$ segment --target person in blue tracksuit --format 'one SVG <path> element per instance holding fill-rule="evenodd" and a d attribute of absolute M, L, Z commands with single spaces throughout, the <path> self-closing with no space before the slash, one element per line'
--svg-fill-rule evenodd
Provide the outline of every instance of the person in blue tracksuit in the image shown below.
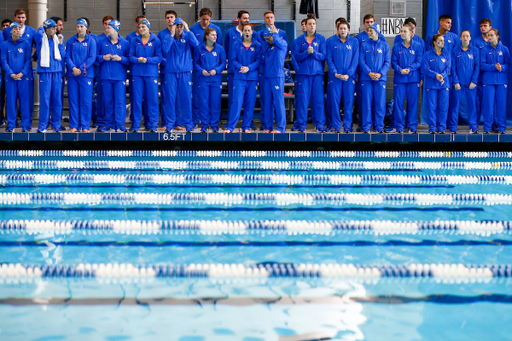
<path fill-rule="evenodd" d="M 356 88 L 356 92 L 357 96 L 356 96 L 358 112 L 358 127 L 355 131 L 362 132 L 363 130 L 362 126 L 363 106 L 363 97 L 362 93 L 360 77 L 361 71 L 359 66 L 357 71 Z M 368 32 L 371 26 L 375 24 L 375 17 L 371 14 L 366 14 L 363 19 L 363 24 L 365 28 L 361 33 L 357 34 L 355 38 L 359 40 L 360 52 L 363 43 L 367 42 L 369 40 L 369 36 Z M 385 41 L 386 38 L 381 34 L 378 35 Z M 372 117 L 373 122 L 374 117 Z"/>
<path fill-rule="evenodd" d="M 264 133 L 284 133 L 286 126 L 286 116 L 284 98 L 284 63 L 288 48 L 288 42 L 281 37 L 274 25 L 265 29 L 263 35 L 266 43 L 263 49 L 263 56 L 265 67 L 265 83 L 264 88 L 266 100 L 265 103 L 265 119 L 266 121 Z M 273 130 L 274 124 L 274 115 L 277 127 Z"/>
<path fill-rule="evenodd" d="M 237 17 L 238 21 L 238 25 L 228 30 L 225 35 L 223 47 L 224 47 L 227 58 L 230 58 L 230 54 L 231 48 L 235 42 L 242 39 L 242 35 L 243 25 L 248 24 L 250 20 L 250 12 L 243 10 L 239 10 Z M 235 69 L 230 60 L 228 59 L 227 69 L 228 73 L 228 78 L 227 76 L 228 84 L 228 95 L 229 93 L 228 102 L 228 106 L 231 106 L 233 98 L 232 93 Z"/>
<path fill-rule="evenodd" d="M 317 132 L 323 133 L 325 129 L 324 88 L 323 84 L 324 72 L 324 65 L 326 54 L 326 43 L 324 37 L 316 32 L 316 19 L 312 16 L 308 16 L 306 24 L 307 32 L 295 40 L 292 45 L 292 54 L 299 67 L 296 71 L 297 83 L 297 87 L 296 91 L 298 98 L 296 112 L 296 121 L 294 125 L 300 132 L 305 132 L 307 126 L 308 104 L 311 101 L 313 107 L 312 114 L 316 116 L 313 120 L 315 124 Z"/>
<path fill-rule="evenodd" d="M 222 86 L 222 72 L 226 66 L 226 59 L 225 52 L 222 46 L 215 43 L 217 39 L 217 34 L 214 28 L 206 28 L 204 36 L 204 43 L 195 48 L 194 57 L 194 71 L 198 73 L 198 93 L 199 97 L 194 100 L 199 102 L 201 126 L 201 132 L 206 132 L 209 126 L 215 134 L 219 130 L 219 125 L 221 110 Z"/>
<path fill-rule="evenodd" d="M 29 99 L 29 94 L 30 78 L 28 75 L 32 72 L 31 67 L 31 55 L 32 47 L 30 43 L 23 38 L 20 25 L 15 22 L 11 24 L 11 38 L 1 44 L 1 68 L 5 73 L 6 101 L 6 114 L 8 122 L 6 132 L 12 132 L 16 126 L 17 108 L 18 100 L 21 113 L 21 124 L 22 132 L 30 132 L 32 123 L 32 115 L 30 114 Z"/>
<path fill-rule="evenodd" d="M 68 86 L 69 110 L 69 118 L 70 132 L 76 132 L 78 131 L 89 132 L 91 119 L 91 99 L 93 95 L 94 64 L 96 61 L 97 52 L 95 39 L 91 38 L 86 32 L 87 28 L 87 22 L 83 19 L 79 19 L 76 26 L 77 30 L 77 35 L 69 38 L 66 45 L 66 58 Z"/>
<path fill-rule="evenodd" d="M 394 80 L 394 95 L 393 122 L 397 133 L 403 133 L 404 125 L 404 104 L 407 97 L 407 115 L 408 121 L 406 125 L 412 133 L 416 133 L 418 122 L 417 118 L 420 81 L 420 73 L 423 57 L 423 48 L 421 44 L 412 40 L 412 27 L 406 23 L 401 30 L 401 35 L 402 41 L 393 46 L 391 63 L 392 67 L 395 71 Z"/>
<path fill-rule="evenodd" d="M 258 83 L 259 81 L 260 107 L 260 121 L 261 125 L 259 129 L 262 130 L 271 130 L 273 127 L 266 127 L 266 116 L 265 109 L 266 105 L 265 88 L 265 72 L 264 59 L 261 59 L 260 61 Z M 275 14 L 271 11 L 265 11 L 264 16 L 265 28 L 258 32 L 254 33 L 255 40 L 259 42 L 263 50 L 266 45 L 267 43 L 263 35 L 264 31 L 270 27 L 273 27 L 275 24 Z M 277 29 L 279 37 L 287 42 L 288 42 L 287 33 L 283 30 Z M 251 128 L 255 128 L 254 124 L 251 123 Z M 292 64 L 294 61 L 292 58 Z M 294 68 L 295 70 L 298 68 Z"/>
<path fill-rule="evenodd" d="M 160 65 L 160 76 L 161 98 L 161 127 L 157 130 L 164 131 L 173 129 L 184 132 L 185 128 L 181 127 L 182 123 L 181 117 L 182 116 L 178 115 L 173 127 L 167 128 L 167 124 L 166 120 L 169 116 L 168 110 L 170 110 L 169 106 L 165 106 L 165 99 L 169 96 L 167 93 L 168 88 L 165 85 L 165 75 L 166 73 L 165 68 L 166 64 L 165 55 Z M 158 37 L 161 42 L 163 47 L 167 37 L 171 35 L 171 32 L 175 32 L 175 26 L 174 28 L 176 18 L 178 18 L 177 12 L 173 10 L 168 10 L 165 12 L 165 16 L 167 27 L 158 33 Z M 162 55 L 164 54 L 162 49 Z"/>
<path fill-rule="evenodd" d="M 24 24 L 28 18 L 26 12 L 22 9 L 17 9 L 14 13 L 14 21 L 20 25 L 21 29 L 21 35 L 25 41 L 28 41 L 32 47 L 36 47 L 35 37 L 36 35 L 36 29 Z M 35 79 L 32 69 L 31 72 L 27 75 L 30 79 L 30 84 L 28 89 L 29 93 L 29 102 L 30 112 L 33 116 L 34 108 L 34 97 Z M 10 32 L 11 28 L 10 26 L 5 28 L 2 32 L 3 37 L 6 42 L 11 36 Z"/>
<path fill-rule="evenodd" d="M 368 29 L 369 39 L 361 45 L 360 52 L 360 60 L 359 65 L 361 74 L 360 79 L 363 99 L 362 100 L 362 127 L 364 133 L 369 133 L 372 124 L 376 132 L 380 133 L 384 133 L 384 118 L 386 107 L 386 90 L 387 72 L 389 69 L 391 56 L 389 46 L 386 41 L 380 35 L 380 24 L 375 24 Z M 372 123 L 373 110 L 375 118 Z M 371 107 L 374 106 L 374 111 Z"/>
<path fill-rule="evenodd" d="M 156 132 L 159 118 L 158 79 L 158 65 L 162 60 L 162 52 L 161 43 L 155 34 L 150 32 L 150 22 L 146 19 L 142 19 L 139 24 L 139 36 L 132 39 L 130 50 L 130 61 L 133 83 L 133 91 L 132 110 L 134 118 L 132 123 L 131 132 L 137 132 L 140 128 L 142 117 L 142 103 L 143 99 L 147 100 L 148 116 L 148 122 L 145 122 L 146 129 L 152 132 Z"/>
<path fill-rule="evenodd" d="M 97 128 L 103 131 L 110 131 L 111 129 L 122 132 L 126 131 L 125 123 L 126 111 L 126 87 L 127 69 L 129 65 L 130 43 L 118 34 L 121 25 L 119 21 L 115 20 L 111 20 L 106 29 L 107 36 L 98 47 L 98 52 L 97 61 L 99 65 L 98 72 L 99 80 L 103 94 L 106 126 Z"/>
<path fill-rule="evenodd" d="M 242 131 L 246 133 L 250 133 L 252 119 L 256 100 L 260 58 L 262 51 L 260 43 L 254 39 L 252 25 L 246 24 L 243 28 L 243 40 L 234 44 L 231 51 L 232 55 L 231 59 L 236 71 L 234 77 L 233 88 L 233 94 L 234 98 L 231 106 L 229 109 L 229 117 L 225 132 L 229 133 L 233 132 L 239 120 L 242 107 L 244 108 L 244 113 L 242 125 Z"/>
<path fill-rule="evenodd" d="M 183 121 L 186 131 L 191 131 L 194 127 L 192 116 L 192 80 L 191 71 L 193 70 L 192 55 L 192 49 L 196 48 L 199 44 L 194 35 L 189 29 L 187 23 L 180 18 L 176 18 L 170 35 L 166 37 L 163 46 L 163 53 L 165 60 L 165 79 L 164 84 L 167 96 L 164 100 L 164 105 L 165 109 L 163 113 L 165 115 L 166 129 L 170 131 L 176 126 L 178 107 L 180 104 L 183 115 Z"/>
<path fill-rule="evenodd" d="M 56 35 L 56 24 L 54 20 L 48 19 L 41 26 L 38 30 L 35 36 L 36 46 L 38 61 L 37 71 L 39 75 L 39 94 L 40 98 L 39 119 L 39 124 L 37 132 L 41 133 L 46 132 L 46 128 L 50 117 L 50 107 L 52 112 L 51 119 L 52 126 L 55 132 L 61 132 L 62 107 L 61 94 L 63 84 L 62 79 L 62 59 L 66 57 L 66 53 L 64 45 L 58 39 Z"/>
<path fill-rule="evenodd" d="M 507 73 L 511 63 L 510 53 L 508 48 L 501 43 L 498 29 L 491 29 L 488 34 L 490 45 L 483 48 L 480 56 L 481 62 L 481 68 L 483 71 L 483 109 L 484 123 L 483 128 L 484 134 L 488 134 L 491 128 L 493 121 L 493 115 L 496 106 L 496 117 L 498 132 L 505 135 L 506 129 L 507 97 L 507 88 L 508 84 Z"/>
<path fill-rule="evenodd" d="M 217 34 L 217 39 L 215 43 L 222 46 L 223 45 L 222 32 L 218 26 L 210 22 L 212 15 L 212 11 L 208 8 L 202 8 L 199 13 L 200 21 L 190 27 L 190 30 L 194 35 L 199 43 L 203 41 L 204 33 L 207 28 L 211 28 L 215 30 Z M 193 100 L 199 98 L 198 89 L 199 78 L 200 74 L 196 72 L 193 72 L 192 97 L 193 98 L 192 105 L 192 116 L 194 124 L 197 125 L 200 120 L 199 114 L 200 110 L 199 105 L 199 101 Z"/>
<path fill-rule="evenodd" d="M 489 18 L 485 18 L 480 20 L 479 24 L 481 35 L 471 40 L 471 44 L 478 48 L 481 56 L 483 48 L 489 44 L 487 35 L 492 28 L 492 22 Z M 477 114 L 477 120 L 481 122 L 482 116 L 482 108 L 483 86 L 482 82 L 483 78 L 483 71 L 484 70 L 480 69 L 480 74 L 478 79 L 477 90 L 476 106 Z M 497 132 L 496 118 L 494 114 L 493 116 L 494 118 L 492 126 L 491 131 Z"/>
<path fill-rule="evenodd" d="M 326 48 L 327 54 L 326 58 L 329 68 L 329 84 L 328 89 L 329 93 L 331 112 L 327 113 L 331 121 L 332 127 L 336 133 L 340 133 L 341 128 L 340 105 L 341 100 L 343 100 L 344 110 L 343 123 L 344 133 L 352 132 L 352 115 L 353 109 L 356 72 L 359 62 L 359 41 L 355 38 L 349 36 L 350 24 L 344 19 L 338 22 L 337 35 L 328 39 Z"/>
<path fill-rule="evenodd" d="M 468 113 L 468 121 L 471 133 L 478 134 L 478 120 L 476 107 L 477 85 L 480 72 L 480 52 L 478 46 L 470 45 L 471 39 L 471 34 L 469 30 L 464 30 L 461 34 L 461 45 L 456 47 L 452 51 L 452 72 L 453 86 L 455 89 L 455 97 L 450 102 L 447 122 L 448 128 L 452 133 L 456 133 L 457 131 L 460 103 L 464 93 L 466 100 L 466 106 Z"/>
<path fill-rule="evenodd" d="M 446 123 L 449 104 L 449 99 L 450 79 L 449 75 L 451 71 L 451 50 L 444 50 L 444 38 L 442 34 L 437 34 L 432 37 L 434 48 L 433 50 L 428 50 L 424 55 L 422 63 L 422 71 L 424 75 L 424 85 L 426 96 L 425 100 L 427 104 L 429 132 L 434 135 L 437 132 L 444 135 L 446 128 Z"/>

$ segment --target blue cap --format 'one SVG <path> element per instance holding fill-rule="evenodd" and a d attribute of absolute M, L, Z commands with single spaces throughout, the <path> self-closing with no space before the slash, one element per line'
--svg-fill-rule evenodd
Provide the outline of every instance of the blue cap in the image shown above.
<path fill-rule="evenodd" d="M 174 22 L 174 25 L 183 24 L 183 20 L 180 18 L 176 18 Z"/>
<path fill-rule="evenodd" d="M 80 20 L 79 18 L 76 24 L 78 27 L 78 25 L 82 25 L 86 27 L 86 28 L 88 27 L 87 23 L 85 19 L 81 18 Z"/>
<path fill-rule="evenodd" d="M 118 32 L 121 26 L 121 23 L 117 20 L 113 19 L 115 20 L 112 20 L 107 24 L 116 30 L 116 32 Z"/>
<path fill-rule="evenodd" d="M 16 22 L 12 22 L 10 25 L 11 28 L 18 27 L 22 27 Z"/>
<path fill-rule="evenodd" d="M 51 19 L 47 19 L 43 24 L 43 27 L 45 30 L 58 25 L 56 23 L 55 21 Z"/>
<path fill-rule="evenodd" d="M 380 34 L 381 32 L 380 25 L 377 23 L 374 24 L 370 26 L 370 27 L 376 31 L 376 32 Z"/>
<path fill-rule="evenodd" d="M 272 34 L 272 29 L 270 27 L 266 27 L 268 28 L 265 28 L 263 32 L 263 36 L 264 38 L 272 36 L 273 32 Z"/>
<path fill-rule="evenodd" d="M 150 28 L 150 22 L 146 19 L 144 19 L 140 21 L 139 24 L 139 25 L 141 24 L 145 24 L 148 28 L 149 30 Z"/>

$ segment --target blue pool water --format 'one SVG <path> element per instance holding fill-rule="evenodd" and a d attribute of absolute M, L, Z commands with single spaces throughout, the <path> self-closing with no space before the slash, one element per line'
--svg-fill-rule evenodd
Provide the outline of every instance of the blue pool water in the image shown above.
<path fill-rule="evenodd" d="M 512 312 L 512 278 L 506 275 L 466 276 L 437 277 L 436 273 L 421 276 L 367 277 L 360 275 L 326 277 L 322 275 L 257 277 L 244 275 L 206 276 L 131 276 L 83 277 L 66 274 L 38 277 L 2 272 L 2 265 L 20 264 L 24 267 L 75 267 L 81 264 L 130 264 L 155 268 L 167 264 L 240 264 L 245 267 L 263 264 L 355 265 L 359 267 L 409 267 L 414 264 L 446 264 L 480 268 L 512 264 L 512 233 L 507 222 L 512 221 L 512 171 L 507 154 L 502 157 L 424 157 L 182 157 L 123 157 L 5 156 L 1 161 L 19 161 L 18 166 L 0 166 L 0 340 L 8 340 L 270 340 L 452 340 L 511 339 L 509 317 Z M 55 161 L 118 161 L 115 170 L 105 166 L 99 169 L 51 163 Z M 200 166 L 174 170 L 168 167 L 145 167 L 143 162 L 205 162 Z M 271 169 L 235 168 L 227 164 L 223 167 L 210 162 L 246 162 L 273 162 Z M 328 162 L 369 162 L 360 169 L 332 170 Z M 325 162 L 298 170 L 280 169 L 277 163 L 295 162 Z M 263 199 L 233 199 L 233 195 L 265 194 L 280 195 Z M 280 221 L 280 228 L 247 228 L 251 222 L 264 226 L 269 221 Z M 224 228 L 215 222 L 239 222 L 244 228 Z M 142 222 L 164 224 L 167 228 L 139 228 Z M 176 228 L 185 221 L 195 222 L 202 228 Z M 384 223 L 368 228 L 351 228 L 363 222 Z M 346 194 L 343 200 L 330 200 L 322 194 Z M 128 221 L 116 228 L 106 227 L 105 222 Z M 50 227 L 50 220 L 68 224 L 67 228 Z M 471 228 L 462 228 L 461 221 L 478 222 Z M 180 199 L 165 201 L 163 195 L 180 195 Z M 394 163 L 391 169 L 374 164 L 378 162 Z M 161 194 L 154 204 L 145 195 Z M 415 168 L 401 167 L 400 163 L 416 163 Z M 319 229 L 303 222 L 324 223 Z M 128 162 L 137 162 L 139 169 L 128 168 Z M 410 223 L 405 228 L 396 228 L 396 222 Z M 66 200 L 51 194 L 67 193 Z M 136 199 L 128 200 L 126 194 L 137 194 Z M 89 228 L 95 220 L 102 228 Z M 227 195 L 215 198 L 203 193 Z M 309 200 L 305 195 L 317 195 L 317 199 Z M 19 221 L 32 221 L 20 228 Z M 444 227 L 455 221 L 458 227 Z M 333 222 L 344 222 L 343 229 Z M 100 193 L 102 199 L 90 199 Z"/>

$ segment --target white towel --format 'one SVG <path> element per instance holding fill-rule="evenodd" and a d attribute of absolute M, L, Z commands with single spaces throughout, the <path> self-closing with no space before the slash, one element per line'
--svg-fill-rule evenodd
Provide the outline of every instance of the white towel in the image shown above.
<path fill-rule="evenodd" d="M 41 67 L 50 67 L 50 50 L 48 40 L 46 33 L 43 33 L 43 38 L 41 52 Z M 61 55 L 58 47 L 59 43 L 59 41 L 56 35 L 53 36 L 54 50 L 54 57 L 57 61 L 61 61 Z"/>

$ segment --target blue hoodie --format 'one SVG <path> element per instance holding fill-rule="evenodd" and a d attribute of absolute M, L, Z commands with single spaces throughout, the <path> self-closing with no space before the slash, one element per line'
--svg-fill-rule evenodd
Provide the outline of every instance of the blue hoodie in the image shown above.
<path fill-rule="evenodd" d="M 41 52 L 44 30 L 41 26 L 37 31 L 36 36 L 35 34 L 36 49 L 38 60 L 37 72 L 40 73 L 59 72 L 63 72 L 63 63 L 54 59 L 54 44 L 53 39 L 47 38 L 49 43 L 50 67 L 43 67 L 40 65 L 41 59 Z M 65 60 L 66 56 L 66 52 L 64 44 L 58 44 L 58 47 L 62 60 Z"/>
<path fill-rule="evenodd" d="M 481 69 L 483 72 L 483 77 L 482 82 L 484 85 L 499 84 L 508 84 L 507 76 L 507 72 L 511 62 L 510 56 L 509 49 L 500 42 L 499 41 L 495 49 L 491 44 L 482 49 L 480 57 L 481 61 Z M 502 71 L 500 72 L 494 67 L 498 62 L 502 67 Z"/>
<path fill-rule="evenodd" d="M 453 85 L 458 84 L 468 86 L 472 83 L 477 84 L 480 72 L 480 52 L 478 47 L 471 45 L 469 45 L 468 51 L 464 51 L 461 44 L 453 49 L 452 54 L 452 65 Z"/>
<path fill-rule="evenodd" d="M 166 37 L 163 46 L 163 54 L 165 58 L 165 73 L 172 73 L 189 72 L 193 70 L 192 55 L 192 49 L 196 48 L 199 44 L 197 40 L 192 32 L 183 31 L 182 36 L 178 39 L 170 35 Z"/>
<path fill-rule="evenodd" d="M 205 43 L 196 48 L 195 47 L 194 58 L 194 70 L 198 72 L 197 76 L 199 81 L 203 83 L 215 83 L 222 84 L 222 72 L 226 66 L 226 57 L 225 52 L 222 46 L 218 44 L 214 44 L 214 48 L 211 52 L 206 49 Z M 211 76 L 205 76 L 201 73 L 204 71 L 210 71 L 214 69 L 215 69 L 217 75 Z"/>
<path fill-rule="evenodd" d="M 95 39 L 86 34 L 84 39 L 81 43 L 76 35 L 68 39 L 66 46 L 66 50 L 67 78 L 94 78 L 94 65 L 97 56 L 96 41 Z M 73 68 L 80 68 L 81 74 L 77 76 L 73 75 Z"/>
<path fill-rule="evenodd" d="M 348 36 L 344 44 L 339 37 L 340 36 L 335 35 L 327 40 L 327 48 L 326 46 L 327 54 L 326 58 L 329 68 L 329 77 L 334 80 L 335 74 L 348 75 L 350 80 L 355 80 L 356 76 L 356 72 L 359 62 L 359 41 L 355 38 Z"/>
<path fill-rule="evenodd" d="M 119 36 L 117 44 L 112 43 L 110 38 L 104 39 L 100 45 L 98 45 L 98 54 L 96 60 L 99 65 L 98 73 L 100 79 L 109 80 L 125 81 L 127 77 L 127 69 L 129 65 L 130 44 L 127 40 Z M 121 56 L 121 61 L 104 60 L 103 56 L 108 54 Z"/>
<path fill-rule="evenodd" d="M 130 56 L 131 74 L 132 76 L 149 77 L 159 77 L 158 65 L 162 60 L 162 53 L 161 42 L 154 33 L 150 33 L 150 38 L 147 44 L 145 46 L 143 43 L 140 35 L 132 39 L 130 49 Z M 144 63 L 137 62 L 139 57 L 143 57 L 148 60 Z"/>
<path fill-rule="evenodd" d="M 1 67 L 5 72 L 4 79 L 11 79 L 11 75 L 21 73 L 26 77 L 31 77 L 32 70 L 31 61 L 31 56 L 32 48 L 29 42 L 22 37 L 21 37 L 15 42 L 10 38 L 1 44 Z"/>
<path fill-rule="evenodd" d="M 253 38 L 251 46 L 247 49 L 244 45 L 242 40 L 238 41 L 232 46 L 231 55 L 231 60 L 235 70 L 234 77 L 235 80 L 251 80 L 256 81 L 258 80 L 259 68 L 261 62 L 260 58 L 262 51 L 261 44 Z M 239 72 L 239 71 L 242 66 L 248 66 L 250 71 L 244 74 Z"/>
<path fill-rule="evenodd" d="M 372 72 L 381 74 L 379 81 L 387 81 L 387 71 L 389 70 L 391 57 L 389 46 L 385 40 L 379 34 L 379 39 L 376 41 L 369 39 L 364 42 L 363 43 L 360 48 L 360 55 L 359 64 L 361 76 L 360 75 L 360 80 L 372 80 L 368 73 Z"/>
<path fill-rule="evenodd" d="M 311 45 L 314 48 L 314 52 L 309 55 L 307 51 L 310 45 L 307 41 L 307 32 L 295 39 L 292 45 L 292 59 L 294 59 L 299 67 L 296 71 L 297 75 L 324 75 L 324 63 L 326 56 L 326 44 L 325 37 L 320 34 L 316 33 Z"/>
<path fill-rule="evenodd" d="M 451 88 L 450 79 L 449 75 L 451 71 L 451 50 L 447 50 L 443 49 L 442 55 L 438 55 L 434 50 L 427 51 L 424 55 L 422 63 L 422 67 L 424 78 L 424 89 L 440 89 Z M 437 74 L 441 74 L 445 80 L 443 84 L 436 79 Z"/>
<path fill-rule="evenodd" d="M 393 46 L 392 55 L 392 68 L 396 71 L 394 75 L 394 83 L 419 83 L 421 80 L 421 67 L 423 59 L 423 48 L 421 44 L 416 41 L 411 41 L 411 45 L 407 49 L 403 40 Z M 401 74 L 401 69 L 408 69 L 412 72 L 408 74 Z"/>
<path fill-rule="evenodd" d="M 238 31 L 238 26 L 236 26 L 231 28 L 226 32 L 223 46 L 228 57 L 232 56 L 230 55 L 231 47 L 232 47 L 235 42 L 242 39 L 242 32 Z M 235 72 L 234 67 L 230 62 L 230 60 L 228 60 L 228 73 L 233 73 Z"/>
<path fill-rule="evenodd" d="M 266 43 L 266 44 L 263 48 L 264 73 L 266 78 L 284 78 L 284 65 L 285 59 L 288 49 L 288 42 L 284 39 L 277 33 L 272 33 L 273 40 L 273 44 Z"/>

